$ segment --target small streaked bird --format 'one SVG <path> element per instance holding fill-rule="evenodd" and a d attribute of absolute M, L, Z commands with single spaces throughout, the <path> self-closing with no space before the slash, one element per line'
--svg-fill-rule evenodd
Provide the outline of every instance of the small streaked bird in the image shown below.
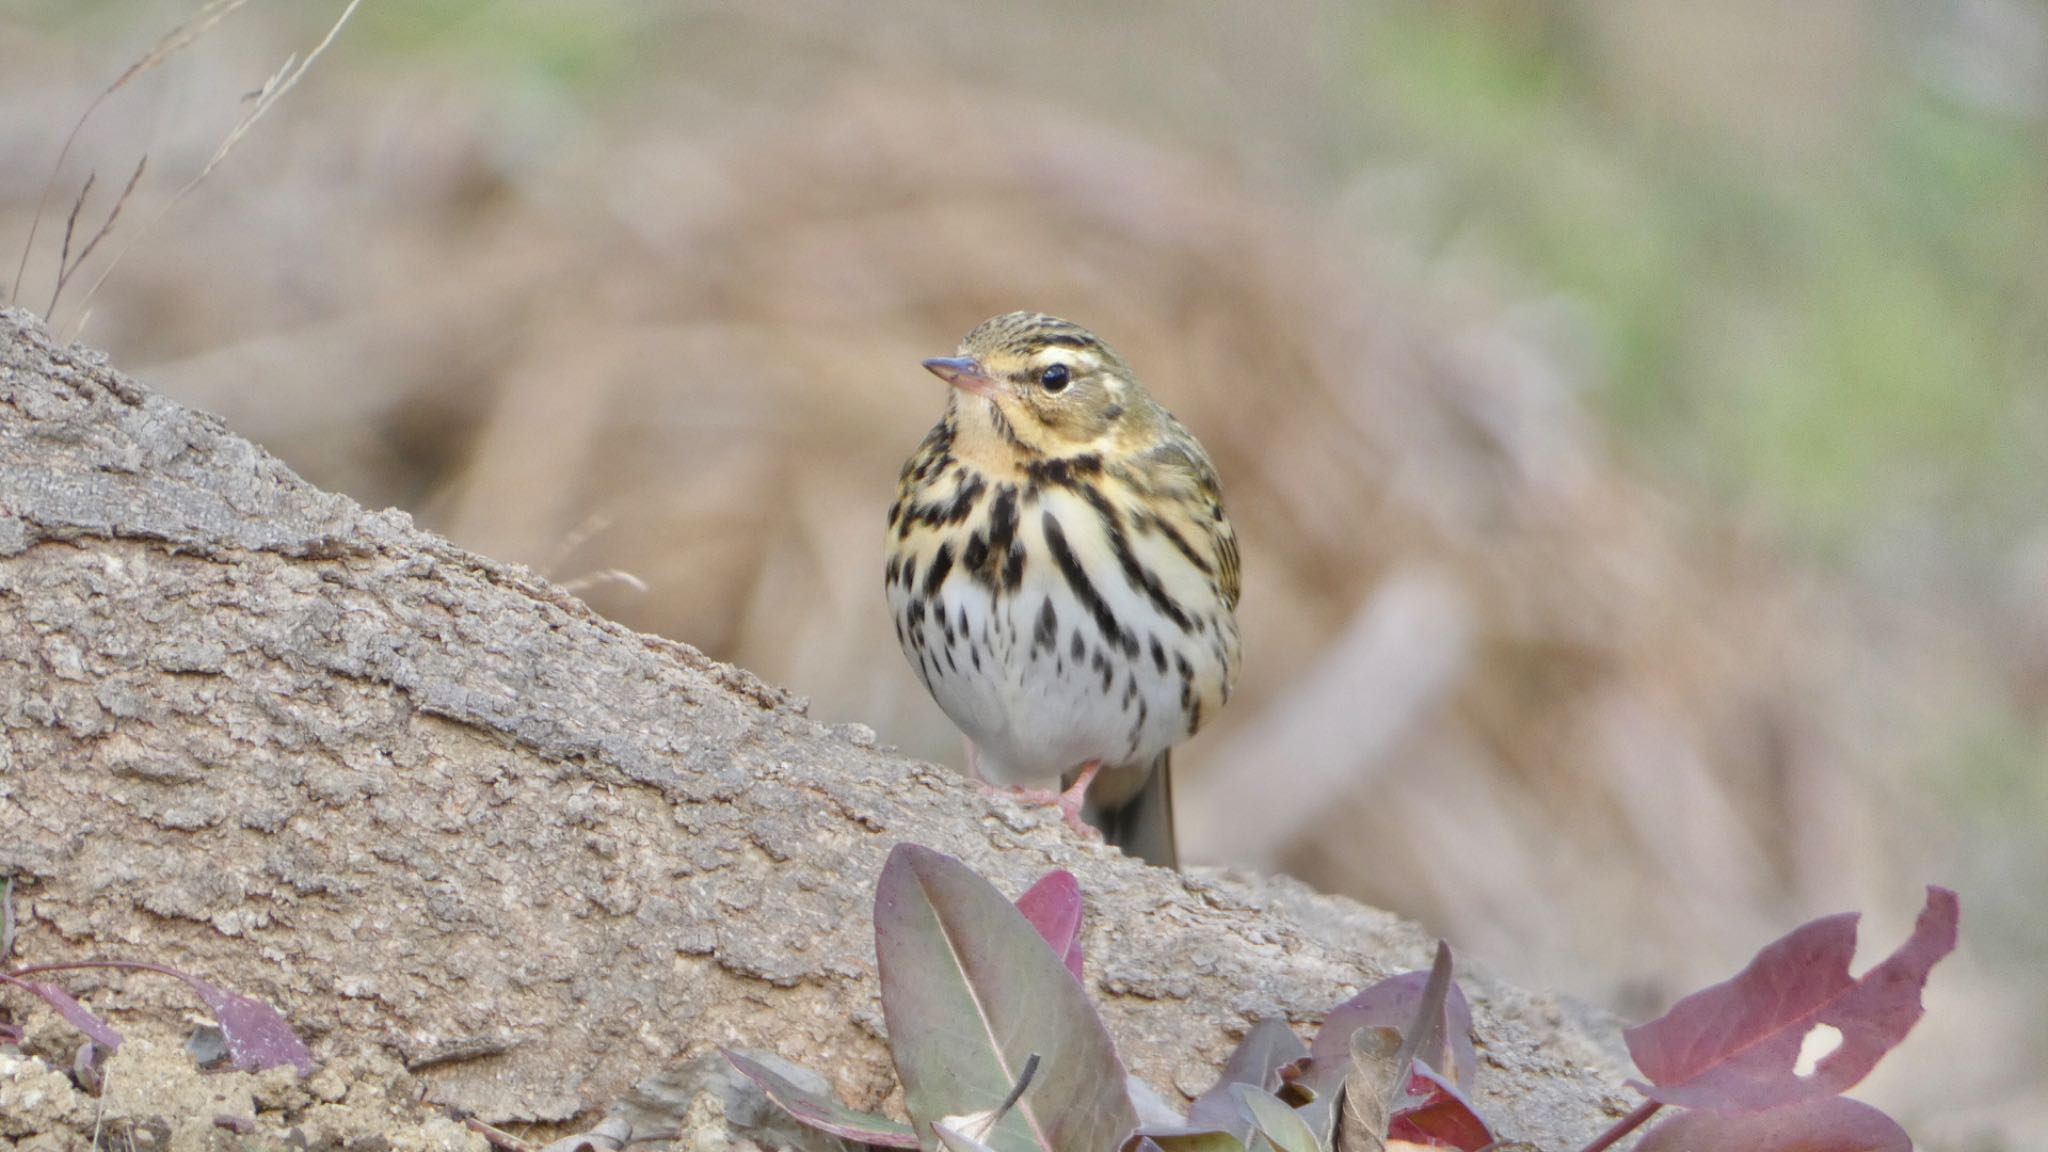
<path fill-rule="evenodd" d="M 969 332 L 954 356 L 925 360 L 924 366 L 953 386 L 944 416 L 905 465 L 888 518 L 886 589 L 902 649 L 937 702 L 969 740 L 968 769 L 975 779 L 1060 805 L 1070 824 L 1085 818 L 1111 843 L 1160 866 L 1177 867 L 1167 756 L 1227 701 L 1239 666 L 1239 559 L 1215 471 L 1196 438 L 1146 392 L 1117 353 L 1079 325 L 1038 313 L 1016 312 L 989 319 Z"/>

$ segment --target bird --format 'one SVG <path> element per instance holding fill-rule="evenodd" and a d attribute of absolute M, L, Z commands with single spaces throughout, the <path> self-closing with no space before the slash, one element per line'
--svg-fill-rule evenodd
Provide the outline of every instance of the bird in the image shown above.
<path fill-rule="evenodd" d="M 1194 435 L 1146 391 L 1122 357 L 1079 324 L 1038 312 L 1011 312 L 973 327 L 953 355 L 923 360 L 924 367 L 951 385 L 944 414 L 904 465 L 887 519 L 885 581 L 898 643 L 935 701 L 967 738 L 967 774 L 985 787 L 1060 806 L 1067 822 L 1157 866 L 1179 867 L 1172 817 L 1170 749 L 1193 734 L 1228 701 L 1240 667 L 1238 548 L 1215 467 Z"/>

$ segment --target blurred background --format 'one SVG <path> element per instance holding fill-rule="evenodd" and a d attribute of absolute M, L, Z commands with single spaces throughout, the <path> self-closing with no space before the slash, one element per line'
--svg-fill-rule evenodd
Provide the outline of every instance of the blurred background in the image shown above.
<path fill-rule="evenodd" d="M 1865 966 L 1903 938 L 1929 881 L 1961 890 L 1966 943 L 1936 974 L 1922 1028 L 1859 1094 L 1894 1111 L 1927 1147 L 1988 1150 L 2048 1144 L 2048 322 L 2048 8 L 2033 0 L 1549 3 L 1520 0 L 1275 0 L 1254 4 L 589 3 L 560 0 L 369 0 L 302 81 L 176 203 L 287 57 L 309 53 L 342 3 L 217 5 L 218 27 L 121 87 L 89 120 L 56 180 L 17 286 L 14 265 L 67 134 L 93 99 L 201 2 L 10 0 L 0 30 L 0 282 L 48 312 L 67 214 L 92 172 L 73 257 L 147 154 L 115 230 L 69 279 L 51 320 L 154 387 L 220 415 L 312 480 L 569 583 L 602 613 L 744 665 L 809 697 L 819 720 L 866 723 L 907 752 L 957 766 L 960 742 L 899 657 L 880 594 L 882 520 L 899 466 L 944 405 L 943 387 L 918 367 L 989 313 L 1035 307 L 1106 335 L 1215 456 L 1244 549 L 1246 676 L 1230 708 L 1177 756 L 1188 855 L 1279 871 L 1414 917 L 1503 975 L 1646 1017 L 1812 915 L 1865 909 Z"/>

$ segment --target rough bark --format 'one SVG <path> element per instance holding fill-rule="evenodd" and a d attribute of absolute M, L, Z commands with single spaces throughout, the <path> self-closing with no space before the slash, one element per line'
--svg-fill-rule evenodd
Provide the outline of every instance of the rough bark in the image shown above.
<path fill-rule="evenodd" d="M 1427 941 L 1413 925 L 1283 880 L 1211 871 L 1177 877 L 1079 842 L 1045 814 L 980 796 L 944 771 L 876 748 L 871 732 L 813 724 L 797 699 L 686 645 L 620 628 L 530 572 L 468 553 L 388 512 L 314 489 L 261 449 L 112 371 L 97 354 L 56 346 L 26 313 L 0 313 L 0 871 L 16 876 L 25 960 L 119 954 L 170 962 L 278 1003 L 327 1059 L 383 1049 L 415 1071 L 431 1097 L 492 1119 L 564 1124 L 623 1095 L 636 1080 L 725 1042 L 769 1049 L 826 1072 L 854 1104 L 876 1104 L 889 1091 L 868 934 L 872 882 L 890 845 L 909 839 L 958 855 L 1012 893 L 1052 866 L 1075 870 L 1087 895 L 1092 988 L 1132 1070 L 1165 1089 L 1202 1089 L 1235 1035 L 1260 1013 L 1305 1023 L 1362 983 L 1425 961 Z M 1620 1108 L 1607 1050 L 1558 1003 L 1467 973 L 1484 1057 L 1479 1100 L 1504 1133 L 1548 1147 L 1575 1146 Z M 185 1011 L 176 989 L 141 978 L 86 983 L 113 1014 Z"/>

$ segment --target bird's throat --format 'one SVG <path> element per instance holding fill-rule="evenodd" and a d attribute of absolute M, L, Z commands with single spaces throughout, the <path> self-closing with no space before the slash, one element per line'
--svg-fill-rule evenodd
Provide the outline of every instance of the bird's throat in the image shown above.
<path fill-rule="evenodd" d="M 1024 464 L 1043 455 L 1043 448 L 1029 441 L 1023 431 L 1004 415 L 994 399 L 957 391 L 952 396 L 949 419 L 953 426 L 953 455 L 991 477 L 1005 478 L 1020 473 Z"/>

